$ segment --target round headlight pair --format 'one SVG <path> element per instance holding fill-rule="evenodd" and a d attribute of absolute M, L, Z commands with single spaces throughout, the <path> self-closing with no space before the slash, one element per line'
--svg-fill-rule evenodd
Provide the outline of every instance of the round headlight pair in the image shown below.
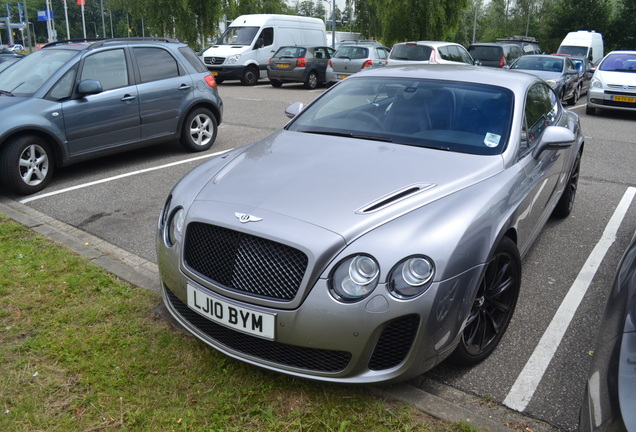
<path fill-rule="evenodd" d="M 167 225 L 165 227 L 165 231 L 164 236 L 166 244 L 171 247 L 178 241 L 181 239 L 182 233 L 184 227 L 185 217 L 185 212 L 183 208 L 178 208 L 177 210 L 173 211 L 170 217 L 169 217 Z"/>
<path fill-rule="evenodd" d="M 358 301 L 368 296 L 377 286 L 379 278 L 379 265 L 375 259 L 367 255 L 356 255 L 343 260 L 335 269 L 330 280 L 332 291 L 337 299 L 344 301 Z M 402 299 L 414 297 L 424 292 L 431 284 L 434 274 L 434 265 L 431 259 L 425 256 L 412 256 L 401 261 L 391 270 L 387 282 L 389 291 L 396 297 Z"/>

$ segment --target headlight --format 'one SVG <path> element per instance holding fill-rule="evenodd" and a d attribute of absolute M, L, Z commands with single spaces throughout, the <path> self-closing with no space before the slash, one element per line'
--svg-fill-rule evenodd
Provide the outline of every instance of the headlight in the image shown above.
<path fill-rule="evenodd" d="M 603 87 L 602 82 L 598 79 L 596 78 L 592 80 L 591 85 L 592 87 L 597 88 L 601 88 Z"/>
<path fill-rule="evenodd" d="M 179 208 L 173 212 L 166 226 L 165 233 L 165 240 L 167 245 L 171 247 L 178 242 L 181 238 L 184 225 L 185 217 L 185 212 L 183 208 Z"/>
<path fill-rule="evenodd" d="M 555 88 L 558 84 L 558 80 L 550 79 L 545 81 L 551 86 L 549 87 Z"/>
<path fill-rule="evenodd" d="M 435 268 L 431 259 L 424 256 L 414 256 L 406 259 L 397 264 L 392 270 L 389 275 L 388 282 L 388 289 L 396 298 L 410 298 L 418 295 L 424 292 L 430 285 L 433 279 Z"/>
<path fill-rule="evenodd" d="M 225 63 L 228 64 L 233 64 L 237 62 L 240 59 L 241 55 L 239 54 L 235 54 L 237 55 L 234 55 L 227 57 Z"/>
<path fill-rule="evenodd" d="M 333 293 L 337 299 L 345 301 L 357 301 L 369 295 L 376 288 L 379 277 L 379 265 L 372 257 L 365 255 L 357 255 L 348 258 L 341 262 L 335 269 L 332 274 L 331 281 L 331 288 Z"/>

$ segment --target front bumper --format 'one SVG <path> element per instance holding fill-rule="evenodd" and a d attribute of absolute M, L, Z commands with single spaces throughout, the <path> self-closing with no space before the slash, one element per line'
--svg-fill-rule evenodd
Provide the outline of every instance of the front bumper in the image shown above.
<path fill-rule="evenodd" d="M 608 90 L 590 86 L 587 95 L 587 105 L 593 108 L 610 109 L 630 111 L 636 111 L 636 93 L 617 90 Z"/>
<path fill-rule="evenodd" d="M 349 383 L 373 383 L 399 381 L 416 376 L 432 368 L 450 354 L 457 344 L 464 319 L 471 305 L 469 298 L 480 276 L 482 267 L 478 267 L 445 282 L 433 284 L 422 296 L 410 301 L 400 301 L 392 297 L 384 286 L 378 286 L 373 295 L 361 302 L 350 304 L 340 303 L 331 297 L 325 280 L 318 281 L 300 307 L 293 309 L 267 308 L 223 297 L 181 274 L 177 286 L 169 287 L 162 282 L 163 299 L 170 313 L 189 331 L 204 342 L 229 356 L 263 368 L 299 377 L 322 381 Z M 225 326 L 203 316 L 187 305 L 186 284 L 194 286 L 198 291 L 231 303 L 238 309 L 249 309 L 275 315 L 275 339 L 269 340 Z"/>
<path fill-rule="evenodd" d="M 239 80 L 243 77 L 245 70 L 246 66 L 242 65 L 212 66 L 206 65 L 208 69 L 216 78 L 226 80 Z"/>

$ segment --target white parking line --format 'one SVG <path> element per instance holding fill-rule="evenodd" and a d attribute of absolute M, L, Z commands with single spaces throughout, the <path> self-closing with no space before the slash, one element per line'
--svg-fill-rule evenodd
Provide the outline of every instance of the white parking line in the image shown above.
<path fill-rule="evenodd" d="M 23 204 L 44 198 L 92 186 L 103 183 L 105 183 L 123 178 L 171 167 L 191 162 L 208 158 L 222 154 L 233 149 L 223 151 L 204 155 L 159 166 L 135 171 L 87 183 L 82 184 L 67 188 L 39 195 L 26 198 L 18 201 Z"/>
<path fill-rule="evenodd" d="M 636 188 L 629 186 L 605 229 L 603 235 L 591 253 L 560 306 L 534 351 L 503 402 L 508 407 L 521 412 L 524 411 L 532 398 L 570 323 L 592 280 L 609 248 L 616 239 L 616 233 L 636 193 Z"/>

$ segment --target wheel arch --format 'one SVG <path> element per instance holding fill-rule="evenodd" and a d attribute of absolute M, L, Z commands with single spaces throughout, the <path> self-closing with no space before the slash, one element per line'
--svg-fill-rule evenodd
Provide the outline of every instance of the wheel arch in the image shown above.
<path fill-rule="evenodd" d="M 222 114 L 221 109 L 217 106 L 213 104 L 207 103 L 203 101 L 199 101 L 199 102 L 191 105 L 185 110 L 179 121 L 178 127 L 178 131 L 182 130 L 185 120 L 187 119 L 191 112 L 199 108 L 204 108 L 210 110 L 215 117 L 217 122 L 217 126 L 221 124 L 222 118 Z M 177 137 L 179 136 L 177 133 Z"/>
<path fill-rule="evenodd" d="M 3 149 L 7 142 L 19 137 L 31 135 L 36 136 L 46 141 L 50 146 L 53 153 L 53 159 L 56 167 L 63 166 L 69 164 L 69 157 L 63 143 L 53 134 L 46 130 L 35 128 L 37 129 L 26 129 L 14 130 L 2 136 L 0 143 L 0 150 Z"/>

